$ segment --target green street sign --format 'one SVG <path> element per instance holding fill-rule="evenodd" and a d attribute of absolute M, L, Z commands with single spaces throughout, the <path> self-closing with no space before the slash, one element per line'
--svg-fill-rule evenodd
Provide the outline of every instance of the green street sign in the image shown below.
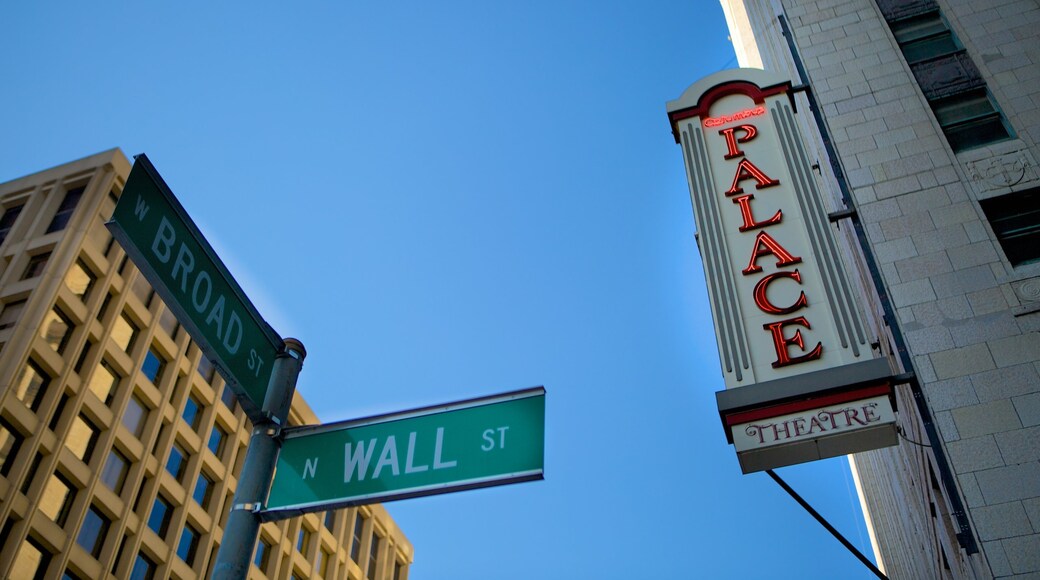
<path fill-rule="evenodd" d="M 538 387 L 499 395 L 357 420 L 287 429 L 266 508 L 259 513 L 262 520 L 276 520 L 316 511 L 542 479 L 544 454 L 545 389 Z"/>
<path fill-rule="evenodd" d="M 255 421 L 260 417 L 275 357 L 282 345 L 282 339 L 260 316 L 147 157 L 142 154 L 137 157 L 111 219 L 106 225 L 174 314 L 236 393 L 250 418 Z"/>

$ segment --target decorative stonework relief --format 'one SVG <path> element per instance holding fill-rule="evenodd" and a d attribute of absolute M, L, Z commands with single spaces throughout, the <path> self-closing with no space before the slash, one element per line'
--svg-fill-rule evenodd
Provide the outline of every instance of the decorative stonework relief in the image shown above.
<path fill-rule="evenodd" d="M 1040 181 L 1037 170 L 1036 163 L 1025 149 L 975 161 L 971 161 L 966 164 L 966 169 L 973 186 L 979 197 L 991 197 L 995 194 L 1004 193 L 1020 189 L 1022 185 Z"/>

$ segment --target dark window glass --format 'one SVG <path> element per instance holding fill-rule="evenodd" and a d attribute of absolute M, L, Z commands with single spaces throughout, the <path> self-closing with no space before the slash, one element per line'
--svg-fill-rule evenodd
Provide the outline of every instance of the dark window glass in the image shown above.
<path fill-rule="evenodd" d="M 232 389 L 229 385 L 225 385 L 221 395 L 221 400 L 225 406 L 229 409 L 233 411 L 236 409 L 237 397 Z"/>
<path fill-rule="evenodd" d="M 891 23 L 891 29 L 907 61 L 912 64 L 953 53 L 961 49 L 955 37 L 939 12 L 933 12 L 921 15 Z"/>
<path fill-rule="evenodd" d="M 186 470 L 188 461 L 188 456 L 179 443 L 174 443 L 166 464 L 166 469 L 176 480 L 180 481 Z"/>
<path fill-rule="evenodd" d="M 272 544 L 262 537 L 258 542 L 253 561 L 254 565 L 263 572 L 265 572 L 268 565 Z"/>
<path fill-rule="evenodd" d="M 403 580 L 403 575 L 404 567 L 400 561 L 395 560 L 394 563 L 393 580 Z"/>
<path fill-rule="evenodd" d="M 24 438 L 13 426 L 4 419 L 0 418 L 0 475 L 7 476 L 10 472 L 23 442 Z"/>
<path fill-rule="evenodd" d="M 74 366 L 74 371 L 78 374 L 80 374 L 93 348 L 94 343 L 88 339 L 86 341 Z"/>
<path fill-rule="evenodd" d="M 197 430 L 201 420 L 201 404 L 193 395 L 189 395 L 185 403 L 184 409 L 182 413 L 182 418 L 193 430 Z"/>
<path fill-rule="evenodd" d="M 351 560 L 360 565 L 360 553 L 364 523 L 364 519 L 360 513 L 358 513 L 355 519 L 350 556 L 351 554 Z"/>
<path fill-rule="evenodd" d="M 190 566 L 193 565 L 201 534 L 192 526 L 188 524 L 183 529 L 180 540 L 178 543 L 177 552 L 178 557 Z"/>
<path fill-rule="evenodd" d="M 78 187 L 67 191 L 53 218 L 46 231 L 48 233 L 63 230 L 68 224 L 77 205 L 85 190 L 85 187 Z"/>
<path fill-rule="evenodd" d="M 82 415 L 78 415 L 73 421 L 68 434 L 65 440 L 65 445 L 74 455 L 85 463 L 89 463 L 94 449 L 100 434 L 100 429 L 91 421 Z"/>
<path fill-rule="evenodd" d="M 1027 191 L 1009 194 L 981 201 L 980 204 L 1009 262 L 1015 266 L 1040 261 L 1040 188 Z"/>
<path fill-rule="evenodd" d="M 301 526 L 298 534 L 296 546 L 298 552 L 305 554 L 308 550 L 311 533 Z"/>
<path fill-rule="evenodd" d="M 166 366 L 166 361 L 162 356 L 157 353 L 153 347 L 148 352 L 142 364 L 142 372 L 152 383 L 157 385 L 162 378 L 162 374 Z"/>
<path fill-rule="evenodd" d="M 33 411 L 37 411 L 51 379 L 34 361 L 29 360 L 15 386 L 15 394 L 17 398 L 23 402 Z"/>
<path fill-rule="evenodd" d="M 148 414 L 148 407 L 136 396 L 132 396 L 122 417 L 122 422 L 127 429 L 137 437 L 141 436 L 144 430 Z"/>
<path fill-rule="evenodd" d="M 211 431 L 207 446 L 217 457 L 220 457 L 227 437 L 227 432 L 218 424 L 214 424 L 212 431 Z"/>
<path fill-rule="evenodd" d="M 25 299 L 4 304 L 3 309 L 0 313 L 0 330 L 12 327 L 16 324 L 25 305 Z"/>
<path fill-rule="evenodd" d="M 95 558 L 99 556 L 110 525 L 110 520 L 94 506 L 91 506 L 86 515 L 77 538 L 77 543 Z"/>
<path fill-rule="evenodd" d="M 85 302 L 96 282 L 97 278 L 90 269 L 83 261 L 78 259 L 70 269 L 65 279 L 65 284 L 73 294 Z"/>
<path fill-rule="evenodd" d="M 24 280 L 34 278 L 40 276 L 45 269 L 50 257 L 50 252 L 39 254 L 30 257 L 28 264 L 22 278 Z"/>
<path fill-rule="evenodd" d="M 153 580 L 157 567 L 156 563 L 142 553 L 139 553 L 134 563 L 130 576 L 130 580 Z"/>
<path fill-rule="evenodd" d="M 33 488 L 33 484 L 36 476 L 42 463 L 43 457 L 41 454 L 37 453 L 33 459 L 27 474 L 23 480 L 20 490 L 23 495 L 28 494 L 30 488 Z"/>
<path fill-rule="evenodd" d="M 7 207 L 0 217 L 0 243 L 1 245 L 12 229 L 20 213 L 24 206 L 22 205 Z"/>
<path fill-rule="evenodd" d="M 71 338 L 74 326 L 72 322 L 66 314 L 59 308 L 56 305 L 51 311 L 47 313 L 40 328 L 40 337 L 57 352 L 63 354 Z"/>
<path fill-rule="evenodd" d="M 373 533 L 370 549 L 369 559 L 367 569 L 367 576 L 370 578 L 375 579 L 377 570 L 378 560 L 378 553 L 380 541 L 380 537 Z"/>
<path fill-rule="evenodd" d="M 330 532 L 334 530 L 336 515 L 335 511 L 330 510 L 325 512 L 323 521 L 325 528 L 329 530 Z"/>
<path fill-rule="evenodd" d="M 101 481 L 110 489 L 118 495 L 122 492 L 123 485 L 126 479 L 129 469 L 130 462 L 125 456 L 116 449 L 112 449 L 109 453 L 107 460 L 100 477 Z"/>
<path fill-rule="evenodd" d="M 204 472 L 200 474 L 193 491 L 192 496 L 196 503 L 204 509 L 208 509 L 208 504 L 212 495 L 212 491 L 214 483 L 213 479 Z"/>
<path fill-rule="evenodd" d="M 38 510 L 60 526 L 64 526 L 75 496 L 75 487 L 62 474 L 54 473 L 48 481 L 39 502 Z"/>
<path fill-rule="evenodd" d="M 930 103 L 953 151 L 959 151 L 1010 138 L 1010 133 L 987 90 L 981 89 L 935 100 Z"/>
<path fill-rule="evenodd" d="M 157 495 L 148 518 L 147 524 L 150 529 L 157 534 L 160 538 L 164 538 L 169 528 L 173 509 L 171 503 L 161 495 Z"/>

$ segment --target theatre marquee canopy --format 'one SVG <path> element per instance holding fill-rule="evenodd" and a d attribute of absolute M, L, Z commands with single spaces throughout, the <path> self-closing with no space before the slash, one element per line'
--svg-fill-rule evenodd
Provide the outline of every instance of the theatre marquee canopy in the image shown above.
<path fill-rule="evenodd" d="M 856 293 L 846 274 L 815 174 L 797 122 L 791 81 L 775 73 L 756 69 L 725 70 L 698 81 L 667 106 L 672 131 L 684 155 L 726 390 L 717 393 L 720 415 L 745 473 L 894 444 L 896 435 L 889 379 L 892 373 L 886 359 L 875 359 L 863 324 Z"/>

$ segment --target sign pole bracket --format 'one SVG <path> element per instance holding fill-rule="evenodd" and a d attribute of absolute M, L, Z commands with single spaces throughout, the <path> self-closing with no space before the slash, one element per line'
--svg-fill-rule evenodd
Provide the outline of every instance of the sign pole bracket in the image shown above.
<path fill-rule="evenodd" d="M 240 477 L 214 567 L 212 579 L 221 580 L 244 580 L 247 575 L 261 524 L 259 514 L 267 498 L 281 445 L 282 426 L 286 423 L 293 394 L 306 352 L 301 342 L 288 337 L 274 361 L 270 383 L 263 407 L 262 420 L 255 425 L 252 431 Z"/>

